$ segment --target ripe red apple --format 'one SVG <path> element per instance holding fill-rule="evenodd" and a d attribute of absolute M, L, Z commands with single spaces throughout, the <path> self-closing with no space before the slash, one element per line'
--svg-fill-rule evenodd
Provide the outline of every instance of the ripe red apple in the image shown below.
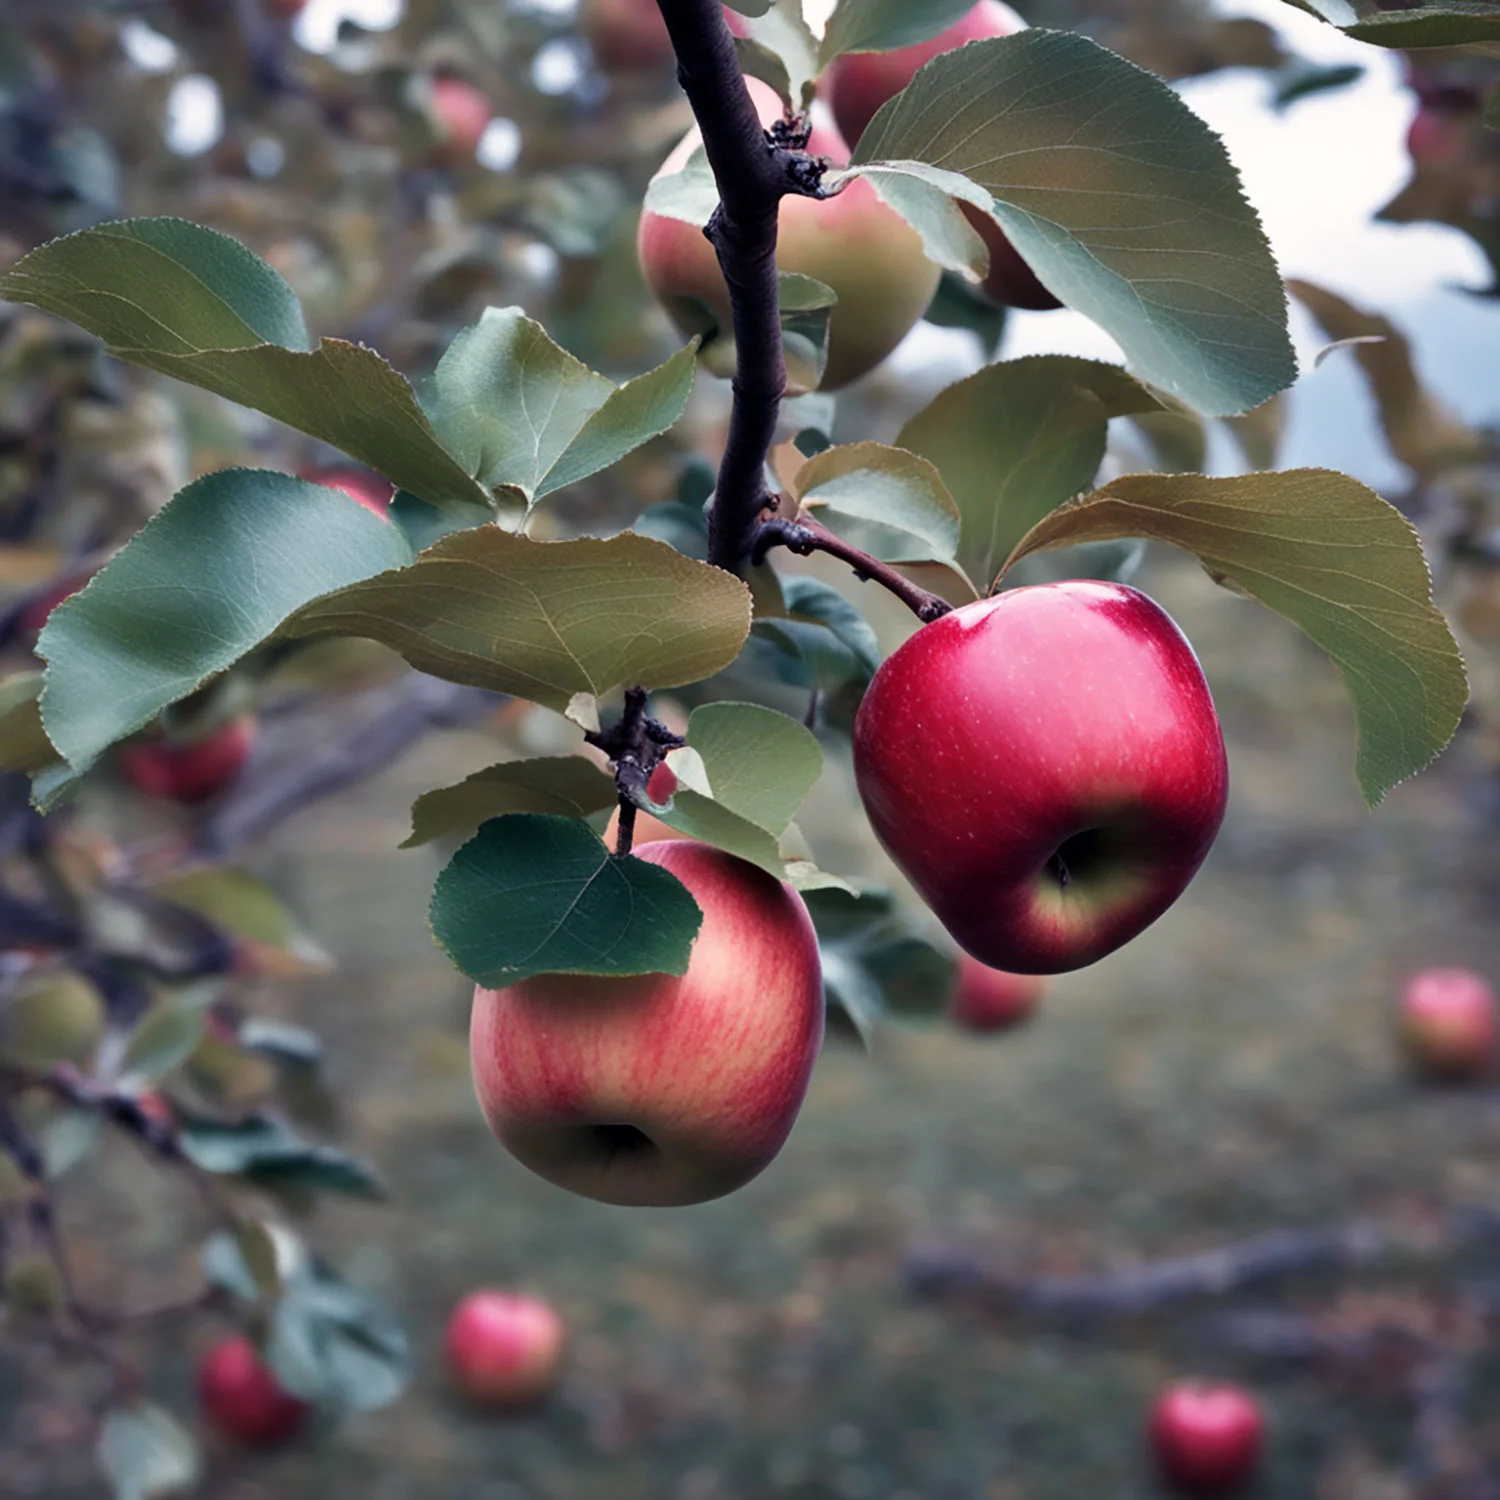
<path fill-rule="evenodd" d="M 746 862 L 695 841 L 662 841 L 640 847 L 634 856 L 667 869 L 687 887 L 704 912 L 684 977 L 656 974 L 626 978 L 543 975 L 499 991 L 476 989 L 471 1022 L 471 1059 L 478 1101 L 496 1137 L 530 1170 L 579 1194 L 613 1204 L 667 1206 L 702 1202 L 734 1191 L 762 1171 L 784 1145 L 805 1095 L 824 1029 L 818 939 L 797 892 Z"/>
<path fill-rule="evenodd" d="M 1400 999 L 1399 1028 L 1408 1055 L 1417 1068 L 1429 1077 L 1458 1081 L 1482 1076 L 1492 1067 L 1500 1034 L 1500 1006 L 1492 986 L 1478 973 L 1459 967 L 1437 967 L 1418 972 L 1407 983 Z"/>
<path fill-rule="evenodd" d="M 512 1409 L 535 1404 L 549 1392 L 555 1381 L 564 1341 L 563 1321 L 547 1303 L 531 1297 L 486 1289 L 473 1292 L 460 1301 L 447 1324 L 445 1343 L 447 1362 L 456 1387 L 472 1402 L 496 1409 Z"/>
<path fill-rule="evenodd" d="M 279 1446 L 297 1435 L 311 1407 L 283 1391 L 253 1345 L 243 1337 L 222 1341 L 201 1360 L 197 1382 L 200 1404 L 212 1425 L 225 1434 L 249 1446 L 267 1448 Z"/>
<path fill-rule="evenodd" d="M 1027 1020 L 1034 1012 L 1042 997 L 1044 982 L 1040 976 L 1015 974 L 992 968 L 964 953 L 960 955 L 958 985 L 949 1009 L 949 1014 L 954 1023 L 965 1030 L 984 1033 L 1006 1029 Z"/>
<path fill-rule="evenodd" d="M 304 468 L 298 475 L 302 479 L 340 490 L 366 508 L 383 519 L 389 519 L 389 509 L 394 493 L 394 487 L 387 481 L 368 471 L 352 467 L 335 466 L 324 468 Z"/>
<path fill-rule="evenodd" d="M 1156 1403 L 1150 1419 L 1150 1438 L 1159 1465 L 1167 1479 L 1192 1494 L 1222 1493 L 1240 1485 L 1255 1469 L 1262 1449 L 1264 1424 L 1257 1402 L 1246 1392 L 1228 1383 L 1184 1382 L 1171 1386 Z"/>
<path fill-rule="evenodd" d="M 582 28 L 600 68 L 607 73 L 649 72 L 664 69 L 674 61 L 674 51 L 656 0 L 585 0 L 581 21 Z"/>
<path fill-rule="evenodd" d="M 937 56 L 973 41 L 1014 34 L 1025 25 L 1008 7 L 993 0 L 982 0 L 950 27 L 927 42 L 889 52 L 844 53 L 835 60 L 828 73 L 828 97 L 839 128 L 846 140 L 855 146 L 878 110 L 907 86 L 920 68 Z M 1050 310 L 1062 306 L 1058 299 L 1044 286 L 998 225 L 974 206 L 961 203 L 960 208 L 984 241 L 990 253 L 990 271 L 979 290 L 998 304 L 1034 310 Z"/>
<path fill-rule="evenodd" d="M 487 96 L 471 82 L 454 74 L 437 74 L 432 80 L 430 99 L 431 114 L 442 132 L 442 139 L 432 152 L 434 159 L 443 164 L 456 166 L 470 163 L 493 116 L 492 106 Z"/>
<path fill-rule="evenodd" d="M 190 804 L 205 801 L 229 786 L 239 775 L 252 750 L 257 737 L 256 721 L 243 714 L 201 739 L 189 742 L 175 742 L 163 739 L 149 740 L 126 747 L 121 756 L 121 766 L 128 780 L 145 794 Z"/>
<path fill-rule="evenodd" d="M 919 235 L 860 178 L 825 202 L 795 195 L 782 199 L 779 214 L 778 269 L 815 278 L 832 288 L 840 300 L 832 310 L 827 363 L 821 389 L 836 390 L 870 372 L 894 350 L 927 309 L 939 281 L 939 268 L 925 257 Z M 704 362 L 714 374 L 730 378 L 735 366 L 729 294 L 712 247 L 698 226 L 649 212 L 642 215 L 638 238 L 640 261 L 648 286 L 685 336 L 702 331 L 701 303 L 717 319 L 719 333 L 704 350 Z M 849 150 L 835 128 L 816 120 L 807 150 L 841 165 L 848 162 Z M 763 122 L 768 124 L 781 117 L 782 107 L 774 92 L 756 80 L 747 80 Z M 698 144 L 696 131 L 679 144 L 660 171 L 662 175 L 678 171 Z"/>
<path fill-rule="evenodd" d="M 1080 968 L 1113 951 L 1163 914 L 1185 888 L 1209 851 L 1225 812 L 1227 761 L 1212 698 L 1192 648 L 1164 610 L 1124 584 L 1072 581 L 1018 589 L 965 606 L 922 628 L 877 671 L 855 720 L 854 761 L 858 787 L 875 833 L 960 946 L 985 965 L 1017 973 L 1044 974 Z"/>

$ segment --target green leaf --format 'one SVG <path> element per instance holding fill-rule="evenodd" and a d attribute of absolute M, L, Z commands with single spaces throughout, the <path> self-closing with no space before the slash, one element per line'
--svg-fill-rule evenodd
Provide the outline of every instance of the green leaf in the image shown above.
<path fill-rule="evenodd" d="M 1347 476 L 1318 469 L 1227 478 L 1192 476 L 1127 476 L 1055 512 L 1021 540 L 1010 561 L 1045 549 L 1091 540 L 1144 536 L 1194 552 L 1216 579 L 1254 597 L 1298 625 L 1331 656 L 1349 689 L 1357 716 L 1357 777 L 1368 802 L 1375 806 L 1390 788 L 1424 768 L 1451 740 L 1468 699 L 1464 667 L 1448 625 L 1431 600 L 1430 576 L 1412 524 L 1379 496 Z"/>
<path fill-rule="evenodd" d="M 697 754 L 705 780 L 696 783 L 697 791 L 777 837 L 784 832 L 823 771 L 823 755 L 815 736 L 804 725 L 772 709 L 748 703 L 713 703 L 694 710 L 686 733 L 687 748 Z"/>
<path fill-rule="evenodd" d="M 780 273 L 778 277 L 780 317 L 784 351 L 791 385 L 793 389 L 816 390 L 826 370 L 832 309 L 839 299 L 833 289 L 812 277 L 795 273 Z"/>
<path fill-rule="evenodd" d="M 181 1112 L 179 1140 L 187 1159 L 207 1173 L 239 1176 L 266 1189 L 299 1185 L 378 1202 L 387 1196 L 379 1180 L 367 1166 L 335 1148 L 304 1141 L 271 1116 L 259 1112 L 231 1121 Z"/>
<path fill-rule="evenodd" d="M 180 1494 L 197 1484 L 200 1474 L 200 1461 L 195 1441 L 166 1410 L 151 1402 L 142 1400 L 112 1409 L 104 1419 L 96 1449 L 99 1465 L 112 1487 L 116 1500 L 146 1500 Z"/>
<path fill-rule="evenodd" d="M 691 946 L 701 923 L 701 912 L 683 884 L 665 870 L 637 859 L 616 859 L 588 826 L 569 818 L 521 814 L 490 820 L 455 855 L 436 881 L 429 918 L 435 936 L 460 970 L 487 988 L 503 988 L 533 975 L 553 972 L 620 976 L 659 972 L 680 975 L 686 972 Z"/>
<path fill-rule="evenodd" d="M 564 713 L 576 694 L 602 695 L 627 682 L 653 688 L 680 686 L 715 674 L 735 659 L 749 631 L 751 598 L 744 583 L 727 572 L 686 558 L 666 544 L 627 532 L 607 540 L 537 542 L 490 526 L 452 534 L 428 550 L 410 567 L 375 578 L 309 604 L 285 623 L 282 634 L 299 637 L 333 634 L 361 635 L 389 646 L 418 669 L 452 681 L 519 696 Z"/>
<path fill-rule="evenodd" d="M 935 465 L 962 518 L 958 562 L 982 594 L 1018 540 L 1052 509 L 1091 485 L 1104 454 L 1111 417 L 1162 409 L 1162 400 L 1117 366 L 1071 356 L 1045 355 L 994 364 L 947 388 L 905 425 L 897 439 L 897 447 L 924 457 Z"/>
<path fill-rule="evenodd" d="M 528 509 L 550 494 L 601 471 L 677 423 L 692 391 L 696 368 L 696 346 L 690 344 L 657 369 L 618 387 L 557 346 L 542 326 L 514 307 L 486 310 L 479 323 L 460 333 L 451 343 L 433 378 L 432 423 L 451 453 L 489 489 L 514 491 Z"/>
<path fill-rule="evenodd" d="M 992 215 L 1050 290 L 1113 334 L 1140 375 L 1210 416 L 1244 411 L 1289 385 L 1295 375 L 1283 290 L 1267 241 L 1220 141 L 1166 84 L 1080 35 L 1036 29 L 973 43 L 928 62 L 905 91 L 883 107 L 860 140 L 854 165 L 914 161 L 964 174 L 993 195 Z"/>
<path fill-rule="evenodd" d="M 398 1399 L 411 1380 L 410 1346 L 399 1322 L 387 1309 L 346 1284 L 328 1264 L 310 1257 L 289 1280 L 275 1311 L 265 1353 L 279 1384 L 290 1393 L 330 1411 L 359 1413 L 379 1410 Z"/>
<path fill-rule="evenodd" d="M 176 906 L 198 914 L 247 945 L 260 973 L 270 970 L 288 976 L 330 968 L 331 961 L 328 955 L 302 928 L 277 893 L 266 882 L 244 870 L 223 866 L 191 869 L 170 876 L 152 889 L 154 894 Z"/>
<path fill-rule="evenodd" d="M 536 813 L 583 819 L 613 806 L 618 798 L 613 777 L 600 766 L 578 755 L 506 762 L 478 771 L 459 783 L 421 795 L 412 807 L 412 831 L 401 848 L 413 848 L 443 837 L 471 833 L 489 819 L 516 813 Z"/>
<path fill-rule="evenodd" d="M 988 214 L 993 203 L 989 193 L 966 177 L 922 162 L 887 162 L 827 172 L 823 184 L 832 191 L 855 178 L 867 178 L 879 197 L 910 223 L 921 236 L 926 255 L 937 264 L 977 285 L 989 272 L 989 251 L 980 235 L 959 208 L 955 199 L 966 201 Z"/>
<path fill-rule="evenodd" d="M 823 525 L 886 562 L 956 561 L 960 530 L 959 510 L 936 467 L 923 457 L 872 441 L 826 449 L 801 467 L 791 485 L 799 504 L 812 510 Z"/>
<path fill-rule="evenodd" d="M 249 1303 L 269 1303 L 279 1296 L 287 1282 L 307 1265 L 308 1253 L 303 1241 L 283 1225 L 245 1217 L 229 1228 L 212 1235 L 203 1245 L 201 1256 L 203 1272 L 209 1283 Z"/>
<path fill-rule="evenodd" d="M 152 1085 L 184 1063 L 195 1049 L 203 1036 L 205 1009 L 213 997 L 212 990 L 190 989 L 158 1000 L 131 1034 L 119 1069 L 120 1085 L 128 1089 L 138 1089 Z"/>
<path fill-rule="evenodd" d="M 1500 41 L 1500 7 L 1488 0 L 1442 0 L 1442 3 L 1428 3 L 1406 10 L 1383 12 L 1375 8 L 1355 23 L 1341 26 L 1347 36 L 1388 48 L 1412 49 L 1465 46 Z"/>
<path fill-rule="evenodd" d="M 826 26 L 819 56 L 819 71 L 841 53 L 857 51 L 890 51 L 928 41 L 962 18 L 973 6 L 974 0 L 924 0 L 918 5 L 908 0 L 840 0 Z"/>
<path fill-rule="evenodd" d="M 322 1055 L 322 1045 L 316 1034 L 305 1028 L 288 1023 L 260 1017 L 249 1017 L 240 1024 L 236 1038 L 241 1047 L 257 1052 L 290 1069 L 314 1069 L 319 1065 Z"/>
<path fill-rule="evenodd" d="M 779 0 L 761 15 L 747 19 L 746 28 L 750 39 L 736 39 L 742 70 L 770 85 L 795 109 L 805 109 L 811 104 L 820 67 L 817 42 L 802 14 L 800 0 Z"/>
<path fill-rule="evenodd" d="M 830 693 L 849 683 L 868 683 L 883 659 L 873 630 L 848 600 L 832 586 L 803 575 L 789 575 L 782 579 L 787 613 L 785 618 L 757 618 L 752 635 L 777 649 L 796 675 L 786 674 L 797 684 Z"/>
<path fill-rule="evenodd" d="M 49 738 L 76 771 L 84 771 L 108 745 L 139 729 L 262 643 L 305 601 L 412 559 L 401 533 L 338 490 L 267 471 L 229 470 L 204 477 L 179 492 L 83 589 L 53 610 L 37 647 L 48 663 L 41 713 Z"/>
<path fill-rule="evenodd" d="M 46 244 L 0 275 L 0 296 L 57 313 L 102 338 L 116 358 L 187 381 L 263 413 L 342 450 L 433 505 L 490 506 L 490 495 L 443 448 L 406 381 L 371 349 L 329 338 L 310 351 L 295 296 L 277 274 L 229 236 L 175 219 L 137 219 L 101 225 Z"/>
<path fill-rule="evenodd" d="M 91 1109 L 62 1108 L 51 1114 L 37 1133 L 37 1145 L 42 1156 L 46 1175 L 49 1180 L 57 1180 L 92 1154 L 101 1139 L 102 1123 L 99 1111 Z"/>

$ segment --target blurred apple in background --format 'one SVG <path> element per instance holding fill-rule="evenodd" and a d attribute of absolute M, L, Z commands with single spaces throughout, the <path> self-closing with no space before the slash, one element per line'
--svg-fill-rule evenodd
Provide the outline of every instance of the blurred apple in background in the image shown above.
<path fill-rule="evenodd" d="M 1414 974 L 1403 989 L 1399 1010 L 1399 1030 L 1408 1057 L 1419 1072 L 1431 1078 L 1458 1081 L 1481 1077 L 1493 1067 L 1500 1027 L 1496 993 L 1481 975 L 1462 967 L 1436 967 Z"/>
<path fill-rule="evenodd" d="M 250 1447 L 273 1448 L 290 1441 L 302 1428 L 311 1407 L 284 1392 L 252 1343 L 243 1338 L 232 1338 L 217 1345 L 199 1364 L 197 1382 L 200 1405 L 213 1428 Z"/>
<path fill-rule="evenodd" d="M 639 847 L 634 856 L 665 868 L 685 885 L 704 913 L 685 976 L 657 974 L 623 978 L 547 974 L 499 991 L 476 989 L 471 1021 L 471 1060 L 478 1099 L 493 1132 L 524 1166 L 564 1188 L 604 1202 L 638 1207 L 698 1203 L 730 1193 L 765 1169 L 786 1141 L 804 1098 L 823 1034 L 822 978 L 817 937 L 800 895 L 755 866 L 695 841 L 662 841 Z"/>
<path fill-rule="evenodd" d="M 236 717 L 202 738 L 193 741 L 147 740 L 125 747 L 120 761 L 126 778 L 145 794 L 188 804 L 209 800 L 234 782 L 245 765 L 257 739 L 257 724 L 250 715 Z"/>
<path fill-rule="evenodd" d="M 1091 964 L 1135 936 L 1175 903 L 1209 852 L 1224 815 L 1229 785 L 1225 749 L 1211 695 L 1191 646 L 1165 611 L 1139 591 L 1114 583 L 1075 581 L 1020 588 L 960 608 L 917 631 L 876 672 L 855 719 L 854 766 L 860 795 L 878 838 L 961 947 L 986 965 L 1015 973 L 1057 973 Z"/>
<path fill-rule="evenodd" d="M 1188 1382 L 1176 1383 L 1165 1392 L 1152 1411 L 1149 1434 L 1159 1467 L 1168 1480 L 1189 1494 L 1222 1494 L 1238 1488 L 1256 1469 L 1264 1441 L 1264 1424 L 1258 1404 L 1250 1394 L 1229 1383 Z"/>
<path fill-rule="evenodd" d="M 459 166 L 472 162 L 479 144 L 493 116 L 493 108 L 487 95 L 467 79 L 452 73 L 439 73 L 431 81 L 430 112 L 443 137 L 433 149 L 433 159 L 442 165 Z"/>
<path fill-rule="evenodd" d="M 1041 976 L 1015 974 L 991 968 L 965 953 L 959 956 L 957 988 L 947 1013 L 954 1024 L 967 1031 L 985 1033 L 1007 1029 L 1031 1018 L 1039 1003 L 1046 984 Z"/>
<path fill-rule="evenodd" d="M 584 0 L 580 25 L 600 67 L 606 73 L 646 72 L 664 69 L 675 60 L 669 35 L 656 0 Z"/>
<path fill-rule="evenodd" d="M 533 1405 L 545 1397 L 555 1382 L 565 1339 L 561 1318 L 550 1306 L 536 1298 L 483 1288 L 468 1295 L 456 1306 L 446 1328 L 445 1353 L 452 1379 L 460 1392 L 473 1403 L 495 1409 L 512 1409 Z"/>
<path fill-rule="evenodd" d="M 388 519 L 389 509 L 395 491 L 391 483 L 370 471 L 350 466 L 332 466 L 323 468 L 304 468 L 298 475 L 302 479 L 340 490 L 382 519 Z"/>

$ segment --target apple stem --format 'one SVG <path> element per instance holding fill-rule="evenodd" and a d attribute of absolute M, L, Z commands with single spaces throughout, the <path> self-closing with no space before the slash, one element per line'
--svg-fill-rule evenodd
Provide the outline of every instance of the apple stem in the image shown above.
<path fill-rule="evenodd" d="M 780 318 L 776 256 L 779 204 L 784 195 L 818 196 L 823 164 L 784 145 L 801 139 L 790 126 L 767 134 L 744 82 L 736 48 L 719 0 L 657 0 L 677 58 L 677 77 L 694 111 L 721 201 L 703 232 L 714 246 L 729 292 L 737 359 L 730 423 L 709 520 L 709 563 L 739 574 L 751 554 L 757 519 L 771 500 L 764 475 L 787 382 Z"/>
<path fill-rule="evenodd" d="M 895 595 L 926 624 L 951 612 L 952 606 L 938 595 L 920 588 L 891 567 L 839 538 L 816 522 L 806 519 L 796 522 L 774 517 L 761 522 L 753 534 L 751 556 L 758 564 L 772 547 L 783 546 L 801 557 L 820 551 L 849 563 L 860 580 L 876 582 Z"/>
<path fill-rule="evenodd" d="M 648 787 L 652 774 L 669 750 L 683 746 L 687 741 L 647 714 L 648 693 L 644 686 L 627 689 L 622 716 L 610 729 L 586 734 L 586 742 L 605 753 L 611 761 L 619 799 L 619 821 L 615 855 L 622 858 L 630 854 L 633 844 L 636 816 L 640 803 L 649 798 Z"/>

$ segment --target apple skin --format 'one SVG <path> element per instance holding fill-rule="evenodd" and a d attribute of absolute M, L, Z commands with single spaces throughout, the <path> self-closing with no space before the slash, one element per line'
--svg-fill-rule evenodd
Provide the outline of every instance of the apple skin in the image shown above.
<path fill-rule="evenodd" d="M 1222 735 L 1209 690 L 1192 648 L 1166 612 L 1140 592 L 1118 583 L 1072 581 L 1018 589 L 960 608 L 921 629 L 876 672 L 855 720 L 854 763 L 858 788 L 876 835 L 957 942 L 981 964 L 1019 974 L 1057 973 L 1089 965 L 1134 937 L 1172 905 L 1204 861 L 1223 819 L 1229 782 Z"/>
<path fill-rule="evenodd" d="M 674 61 L 674 51 L 657 0 L 585 0 L 581 21 L 582 28 L 601 70 L 609 74 L 654 72 L 665 68 Z"/>
<path fill-rule="evenodd" d="M 1418 1071 L 1431 1078 L 1450 1081 L 1468 1081 L 1485 1075 L 1493 1065 L 1500 1033 L 1500 1005 L 1492 986 L 1476 972 L 1458 967 L 1434 967 L 1413 975 L 1402 992 L 1398 1022 L 1405 1050 Z"/>
<path fill-rule="evenodd" d="M 1040 976 L 1010 973 L 992 968 L 965 954 L 960 954 L 958 984 L 948 1012 L 953 1024 L 964 1030 L 977 1033 L 990 1033 L 1011 1028 L 1029 1019 L 1035 1012 L 1046 984 Z"/>
<path fill-rule="evenodd" d="M 197 1386 L 200 1405 L 212 1426 L 246 1446 L 272 1449 L 288 1442 L 301 1430 L 311 1407 L 283 1391 L 253 1345 L 247 1339 L 235 1338 L 218 1343 L 203 1359 L 198 1367 Z"/>
<path fill-rule="evenodd" d="M 450 1374 L 458 1390 L 473 1403 L 495 1410 L 517 1409 L 535 1405 L 548 1394 L 555 1382 L 564 1342 L 564 1327 L 557 1313 L 547 1304 L 535 1298 L 482 1288 L 462 1298 L 450 1317 L 445 1333 L 445 1354 Z"/>
<path fill-rule="evenodd" d="M 685 976 L 655 974 L 625 978 L 542 975 L 498 992 L 476 988 L 471 1023 L 471 1058 L 477 1098 L 493 1133 L 523 1165 L 555 1184 L 599 1201 L 626 1206 L 676 1206 L 716 1199 L 744 1185 L 766 1167 L 785 1143 L 804 1098 L 823 1035 L 822 979 L 816 934 L 800 895 L 758 868 L 697 841 L 661 841 L 638 848 L 634 854 L 681 879 L 704 913 Z"/>
<path fill-rule="evenodd" d="M 336 466 L 327 468 L 308 468 L 299 472 L 299 478 L 341 491 L 384 520 L 389 520 L 389 507 L 394 495 L 394 487 L 387 481 L 367 471 L 357 468 Z"/>
<path fill-rule="evenodd" d="M 478 146 L 493 116 L 491 101 L 481 90 L 464 78 L 450 74 L 440 74 L 432 78 L 430 108 L 433 117 L 442 130 L 443 138 L 433 150 L 434 159 L 445 165 L 465 165 L 472 161 Z"/>
<path fill-rule="evenodd" d="M 1012 35 L 1025 25 L 1005 4 L 982 0 L 962 18 L 927 42 L 888 52 L 847 53 L 837 57 L 828 72 L 827 95 L 840 131 L 850 144 L 855 146 L 878 110 L 908 85 L 920 68 L 935 57 L 972 41 Z M 979 289 L 996 304 L 1038 311 L 1054 310 L 1062 305 L 1036 275 L 994 220 L 970 204 L 959 204 L 962 212 L 984 241 L 990 253 L 990 272 Z"/>
<path fill-rule="evenodd" d="M 151 796 L 192 804 L 208 800 L 234 782 L 249 757 L 257 737 L 257 724 L 251 716 L 239 716 L 200 740 L 182 743 L 158 739 L 129 746 L 122 752 L 121 763 L 125 776 L 137 789 Z"/>
<path fill-rule="evenodd" d="M 1153 1408 L 1149 1428 L 1152 1447 L 1164 1476 L 1190 1494 L 1218 1494 L 1235 1488 L 1250 1476 L 1259 1461 L 1264 1439 L 1264 1422 L 1257 1402 L 1245 1391 L 1228 1383 L 1182 1382 L 1169 1387 Z"/>
<path fill-rule="evenodd" d="M 779 207 L 778 270 L 812 277 L 831 287 L 840 299 L 831 314 L 827 365 L 820 389 L 837 390 L 867 374 L 886 359 L 927 310 L 940 278 L 940 268 L 926 258 L 918 233 L 880 199 L 867 181 L 858 178 L 834 198 L 821 201 L 799 196 L 786 196 Z M 639 260 L 648 286 L 685 337 L 702 330 L 701 313 L 694 302 L 707 305 L 720 330 L 704 351 L 702 361 L 716 376 L 732 377 L 735 367 L 730 298 L 713 248 L 698 226 L 650 212 L 642 214 L 638 235 Z M 838 131 L 816 117 L 807 150 L 841 165 L 849 160 L 849 150 Z M 746 81 L 764 124 L 781 118 L 782 106 L 772 90 L 753 79 Z M 677 172 L 699 142 L 694 131 L 670 154 L 659 175 Z M 805 388 L 793 384 L 788 394 L 805 394 Z"/>

